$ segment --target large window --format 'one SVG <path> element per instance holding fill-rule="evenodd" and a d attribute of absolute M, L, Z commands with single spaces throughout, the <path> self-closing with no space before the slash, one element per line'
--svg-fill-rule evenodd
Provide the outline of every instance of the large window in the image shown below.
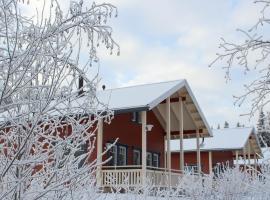
<path fill-rule="evenodd" d="M 153 153 L 153 165 L 151 166 L 155 167 L 159 167 L 159 155 L 157 153 Z"/>
<path fill-rule="evenodd" d="M 111 166 L 116 166 L 117 164 L 117 147 L 116 145 L 112 146 L 112 144 L 108 143 L 107 142 L 106 147 L 109 148 L 108 154 L 108 158 L 112 157 L 111 158 L 108 164 Z"/>
<path fill-rule="evenodd" d="M 152 153 L 148 152 L 147 153 L 147 166 L 152 166 Z"/>
<path fill-rule="evenodd" d="M 195 164 L 188 164 L 190 165 L 186 165 L 184 168 L 185 171 L 192 173 L 198 173 L 198 166 Z"/>
<path fill-rule="evenodd" d="M 127 163 L 127 148 L 124 146 L 119 146 L 118 149 L 119 149 L 118 158 L 118 165 L 121 166 L 126 165 Z"/>
<path fill-rule="evenodd" d="M 141 163 L 141 152 L 138 150 L 133 150 L 133 164 L 136 165 L 140 165 Z"/>
<path fill-rule="evenodd" d="M 111 149 L 108 152 L 108 158 L 112 157 L 111 158 L 111 159 L 108 164 L 108 165 L 113 166 L 122 166 L 127 164 L 127 146 L 118 144 L 115 144 L 113 147 L 111 143 L 107 143 L 106 147 Z"/>

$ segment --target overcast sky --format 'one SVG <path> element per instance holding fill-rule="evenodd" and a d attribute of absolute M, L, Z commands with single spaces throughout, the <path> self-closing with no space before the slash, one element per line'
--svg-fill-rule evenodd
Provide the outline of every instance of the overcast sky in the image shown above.
<path fill-rule="evenodd" d="M 238 121 L 247 125 L 252 124 L 256 124 L 257 119 L 251 119 L 251 121 L 246 117 L 240 117 L 240 114 L 246 113 L 249 108 L 248 104 L 241 107 L 234 106 L 234 100 L 232 96 L 243 92 L 243 83 L 250 80 L 250 76 L 245 76 L 239 68 L 233 74 L 231 82 L 227 83 L 224 78 L 225 74 L 223 70 L 219 67 L 209 69 L 208 66 L 215 57 L 221 36 L 232 40 L 238 40 L 242 35 L 236 32 L 236 28 L 249 28 L 256 22 L 261 7 L 254 4 L 252 0 L 205 0 L 203 1 L 193 0 L 108 0 L 107 2 L 111 3 L 118 7 L 119 14 L 118 18 L 111 20 L 111 24 L 114 30 L 114 37 L 121 47 L 121 54 L 119 57 L 110 55 L 103 52 L 100 55 L 102 84 L 106 84 L 107 88 L 179 79 L 187 79 L 210 125 L 216 128 L 218 123 L 223 127 L 225 119 L 229 122 L 230 127 L 234 127 Z M 66 7 L 68 0 L 62 0 Z M 103 3 L 105 0 L 99 0 L 95 3 Z"/>

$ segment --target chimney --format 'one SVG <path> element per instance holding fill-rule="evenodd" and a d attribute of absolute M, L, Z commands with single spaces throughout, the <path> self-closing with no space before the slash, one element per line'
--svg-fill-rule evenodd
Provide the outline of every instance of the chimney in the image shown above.
<path fill-rule="evenodd" d="M 84 81 L 82 76 L 79 76 L 78 87 L 79 90 L 78 95 L 82 95 L 84 91 L 83 90 L 83 85 Z"/>

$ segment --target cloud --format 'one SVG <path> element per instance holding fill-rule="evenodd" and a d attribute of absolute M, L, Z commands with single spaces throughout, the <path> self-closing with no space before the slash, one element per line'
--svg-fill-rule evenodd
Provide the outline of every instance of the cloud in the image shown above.
<path fill-rule="evenodd" d="M 107 0 L 119 8 L 119 17 L 115 19 L 110 20 L 110 24 L 114 29 L 113 35 L 121 47 L 121 54 L 119 57 L 115 56 L 111 56 L 104 49 L 99 49 L 99 54 L 101 61 L 100 73 L 102 77 L 102 84 L 106 84 L 109 88 L 144 83 L 164 81 L 183 78 L 187 79 L 191 87 L 209 122 L 215 126 L 219 123 L 222 124 L 226 120 L 233 124 L 240 120 L 247 124 L 251 123 L 245 118 L 239 118 L 240 113 L 245 113 L 248 107 L 236 108 L 233 105 L 233 101 L 232 94 L 241 94 L 243 80 L 247 81 L 248 79 L 242 75 L 242 72 L 233 74 L 234 78 L 232 82 L 226 84 L 224 77 L 224 71 L 219 66 L 212 69 L 208 68 L 209 63 L 215 58 L 215 54 L 218 50 L 219 37 L 223 37 L 237 41 L 241 36 L 235 32 L 236 28 L 243 27 L 243 28 L 250 27 L 257 18 L 257 12 L 259 8 L 252 4 L 253 0 L 207 0 L 203 1 L 191 0 L 172 0 L 168 1 L 154 0 L 149 0 L 145 1 L 141 0 Z M 59 3 L 67 5 L 66 1 L 62 0 Z M 96 3 L 103 3 L 103 0 L 97 0 Z M 90 5 L 91 1 L 86 1 Z"/>

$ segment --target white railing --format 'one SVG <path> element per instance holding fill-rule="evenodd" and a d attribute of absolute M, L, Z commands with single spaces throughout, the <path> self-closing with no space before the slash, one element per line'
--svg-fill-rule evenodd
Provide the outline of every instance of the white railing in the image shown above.
<path fill-rule="evenodd" d="M 116 187 L 127 186 L 127 185 L 131 187 L 141 186 L 142 182 L 142 171 L 141 166 L 113 166 L 109 167 L 103 167 L 101 174 L 102 174 L 102 186 L 107 187 Z M 148 167 L 146 171 L 147 182 L 148 181 L 153 185 L 161 187 L 166 187 L 170 186 L 172 187 L 176 186 L 179 182 L 182 176 L 182 172 L 178 170 L 172 170 L 168 171 L 167 169 L 161 168 Z"/>
<path fill-rule="evenodd" d="M 125 168 L 121 167 L 106 167 L 104 170 L 103 168 L 101 173 L 102 175 L 102 186 L 107 187 L 117 187 L 126 186 L 135 187 L 140 185 L 141 183 L 141 171 L 143 171 L 139 168 L 132 169 L 132 166 L 125 166 Z"/>

